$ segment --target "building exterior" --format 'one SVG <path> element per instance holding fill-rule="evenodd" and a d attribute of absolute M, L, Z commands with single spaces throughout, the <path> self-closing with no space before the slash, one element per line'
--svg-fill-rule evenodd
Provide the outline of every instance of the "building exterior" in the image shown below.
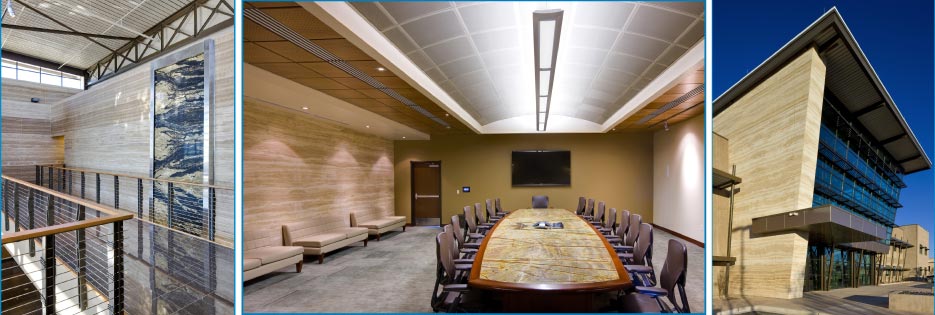
<path fill-rule="evenodd" d="M 835 8 L 831 9 L 768 59 L 714 101 L 713 130 L 727 147 L 720 156 L 730 156 L 730 168 L 741 181 L 733 190 L 729 225 L 715 223 L 715 240 L 728 239 L 726 244 L 716 244 L 715 249 L 730 244 L 729 268 L 715 269 L 714 292 L 729 292 L 729 296 L 748 295 L 778 298 L 796 298 L 808 291 L 879 284 L 886 256 L 895 247 L 904 254 L 914 249 L 893 229 L 901 189 L 906 187 L 902 177 L 931 168 L 931 162 Z M 722 211 L 726 194 L 715 191 L 715 218 L 723 218 Z M 715 165 L 723 164 L 715 147 Z"/>
<path fill-rule="evenodd" d="M 894 227 L 891 237 L 889 252 L 883 258 L 880 264 L 882 271 L 880 274 L 880 283 L 889 283 L 898 282 L 911 279 L 917 279 L 931 274 L 932 270 L 929 267 L 929 232 L 916 224 Z"/>

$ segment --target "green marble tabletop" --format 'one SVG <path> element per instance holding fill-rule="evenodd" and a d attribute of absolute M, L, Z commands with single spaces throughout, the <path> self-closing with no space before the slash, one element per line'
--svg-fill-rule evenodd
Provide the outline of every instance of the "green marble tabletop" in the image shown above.
<path fill-rule="evenodd" d="M 481 262 L 480 279 L 509 283 L 536 284 L 584 284 L 619 280 L 620 277 L 615 267 L 614 260 L 604 243 L 603 239 L 588 223 L 576 216 L 573 212 L 563 209 L 520 209 L 512 212 L 501 221 L 496 229 L 488 234 L 489 238 Z M 564 229 L 540 229 L 532 226 L 535 222 L 563 222 Z"/>

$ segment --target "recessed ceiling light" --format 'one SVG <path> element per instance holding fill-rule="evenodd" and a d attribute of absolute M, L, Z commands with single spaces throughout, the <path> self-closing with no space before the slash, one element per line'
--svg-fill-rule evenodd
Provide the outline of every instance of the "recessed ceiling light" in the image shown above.
<path fill-rule="evenodd" d="M 616 128 L 612 128 L 612 131 L 616 131 Z"/>
<path fill-rule="evenodd" d="M 365 127 L 369 129 L 370 127 L 370 125 L 366 125 Z"/>
<path fill-rule="evenodd" d="M 382 71 L 380 72 L 387 70 L 383 67 L 377 67 L 376 70 L 378 71 Z"/>
<path fill-rule="evenodd" d="M 405 135 L 404 137 L 403 135 L 402 139 L 406 139 Z"/>
<path fill-rule="evenodd" d="M 545 131 L 547 126 L 555 69 L 563 16 L 563 9 L 539 10 L 533 12 L 534 55 L 536 95 L 536 131 Z"/>
<path fill-rule="evenodd" d="M 308 110 L 308 107 L 302 107 L 303 110 Z"/>
<path fill-rule="evenodd" d="M 450 115 L 447 113 L 445 113 L 445 117 L 449 117 Z"/>

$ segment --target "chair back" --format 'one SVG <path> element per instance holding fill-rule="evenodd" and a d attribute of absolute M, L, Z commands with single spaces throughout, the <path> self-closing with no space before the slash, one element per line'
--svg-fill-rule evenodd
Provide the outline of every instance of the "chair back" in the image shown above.
<path fill-rule="evenodd" d="M 630 213 L 628 210 L 622 210 L 621 213 L 619 223 L 615 232 L 616 234 L 617 235 L 621 237 L 625 237 L 626 234 L 629 227 Z"/>
<path fill-rule="evenodd" d="M 532 197 L 532 208 L 540 209 L 543 208 L 548 208 L 549 206 L 549 200 L 548 196 L 542 195 L 536 195 Z"/>
<path fill-rule="evenodd" d="M 583 215 L 584 213 L 585 208 L 586 204 L 586 200 L 585 197 L 579 197 L 578 202 L 578 204 L 575 212 L 577 216 L 578 215 Z"/>
<path fill-rule="evenodd" d="M 586 208 L 584 214 L 588 216 L 593 216 L 595 203 L 594 205 L 594 199 L 588 199 L 587 202 Z"/>
<path fill-rule="evenodd" d="M 476 216 L 471 206 L 465 206 L 463 209 L 464 215 L 468 228 L 468 232 L 471 233 L 477 233 L 477 225 Z"/>
<path fill-rule="evenodd" d="M 438 247 L 438 255 L 437 259 L 442 267 L 444 274 L 443 280 L 441 284 L 450 284 L 454 282 L 455 268 L 451 253 L 453 248 L 453 241 L 451 238 L 451 234 L 444 231 L 437 235 L 436 239 Z"/>
<path fill-rule="evenodd" d="M 604 222 L 604 228 L 608 229 L 612 231 L 613 228 L 616 223 L 617 214 L 617 210 L 615 208 L 611 208 L 607 214 L 606 218 Z"/>
<path fill-rule="evenodd" d="M 641 224 L 641 216 L 638 214 L 630 214 L 629 227 L 624 239 L 624 245 L 629 246 L 634 246 L 640 234 Z"/>
<path fill-rule="evenodd" d="M 495 201 L 495 209 L 497 213 L 503 212 L 503 210 L 501 206 L 500 198 L 496 198 Z"/>
<path fill-rule="evenodd" d="M 597 210 L 592 219 L 592 221 L 599 222 L 604 222 L 605 204 L 602 200 L 601 202 L 598 202 Z"/>
<path fill-rule="evenodd" d="M 475 203 L 474 205 L 474 209 L 478 224 L 479 223 L 483 223 L 487 222 L 484 212 L 480 203 Z"/>
<path fill-rule="evenodd" d="M 676 307 L 679 313 L 689 313 L 690 311 L 685 291 L 685 287 L 687 272 L 687 248 L 683 242 L 673 239 L 668 240 L 668 250 L 665 262 L 660 275 L 660 287 L 668 292 L 667 297 L 672 305 Z M 681 303 L 677 303 L 676 290 L 681 299 Z"/>
<path fill-rule="evenodd" d="M 463 230 L 461 226 L 460 217 L 457 215 L 451 215 L 451 223 L 453 234 L 454 239 L 457 244 L 459 249 L 463 246 L 463 244 L 466 235 Z"/>
<path fill-rule="evenodd" d="M 493 203 L 491 199 L 486 199 L 486 205 L 487 217 L 490 218 L 496 216 L 496 210 L 493 205 Z"/>
<path fill-rule="evenodd" d="M 633 249 L 633 256 L 634 264 L 652 266 L 653 229 L 652 225 L 645 223 L 641 223 L 639 226 L 639 235 L 636 243 Z"/>

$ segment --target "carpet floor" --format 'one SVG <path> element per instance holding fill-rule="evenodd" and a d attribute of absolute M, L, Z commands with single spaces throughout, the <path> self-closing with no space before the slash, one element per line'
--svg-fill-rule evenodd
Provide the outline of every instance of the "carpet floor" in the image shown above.
<path fill-rule="evenodd" d="M 366 247 L 361 243 L 328 254 L 323 264 L 319 265 L 316 257 L 307 255 L 302 273 L 296 273 L 293 266 L 243 283 L 243 308 L 245 313 L 293 312 L 314 313 L 345 312 L 432 312 L 430 301 L 435 280 L 435 235 L 442 230 L 437 227 L 408 227 L 406 232 L 391 232 L 383 235 L 380 242 L 371 239 Z M 688 273 L 686 288 L 689 304 L 694 312 L 703 311 L 704 293 L 704 249 L 688 242 Z M 654 232 L 653 265 L 657 272 L 661 271 L 664 261 L 668 240 L 675 237 L 657 228 Z"/>

